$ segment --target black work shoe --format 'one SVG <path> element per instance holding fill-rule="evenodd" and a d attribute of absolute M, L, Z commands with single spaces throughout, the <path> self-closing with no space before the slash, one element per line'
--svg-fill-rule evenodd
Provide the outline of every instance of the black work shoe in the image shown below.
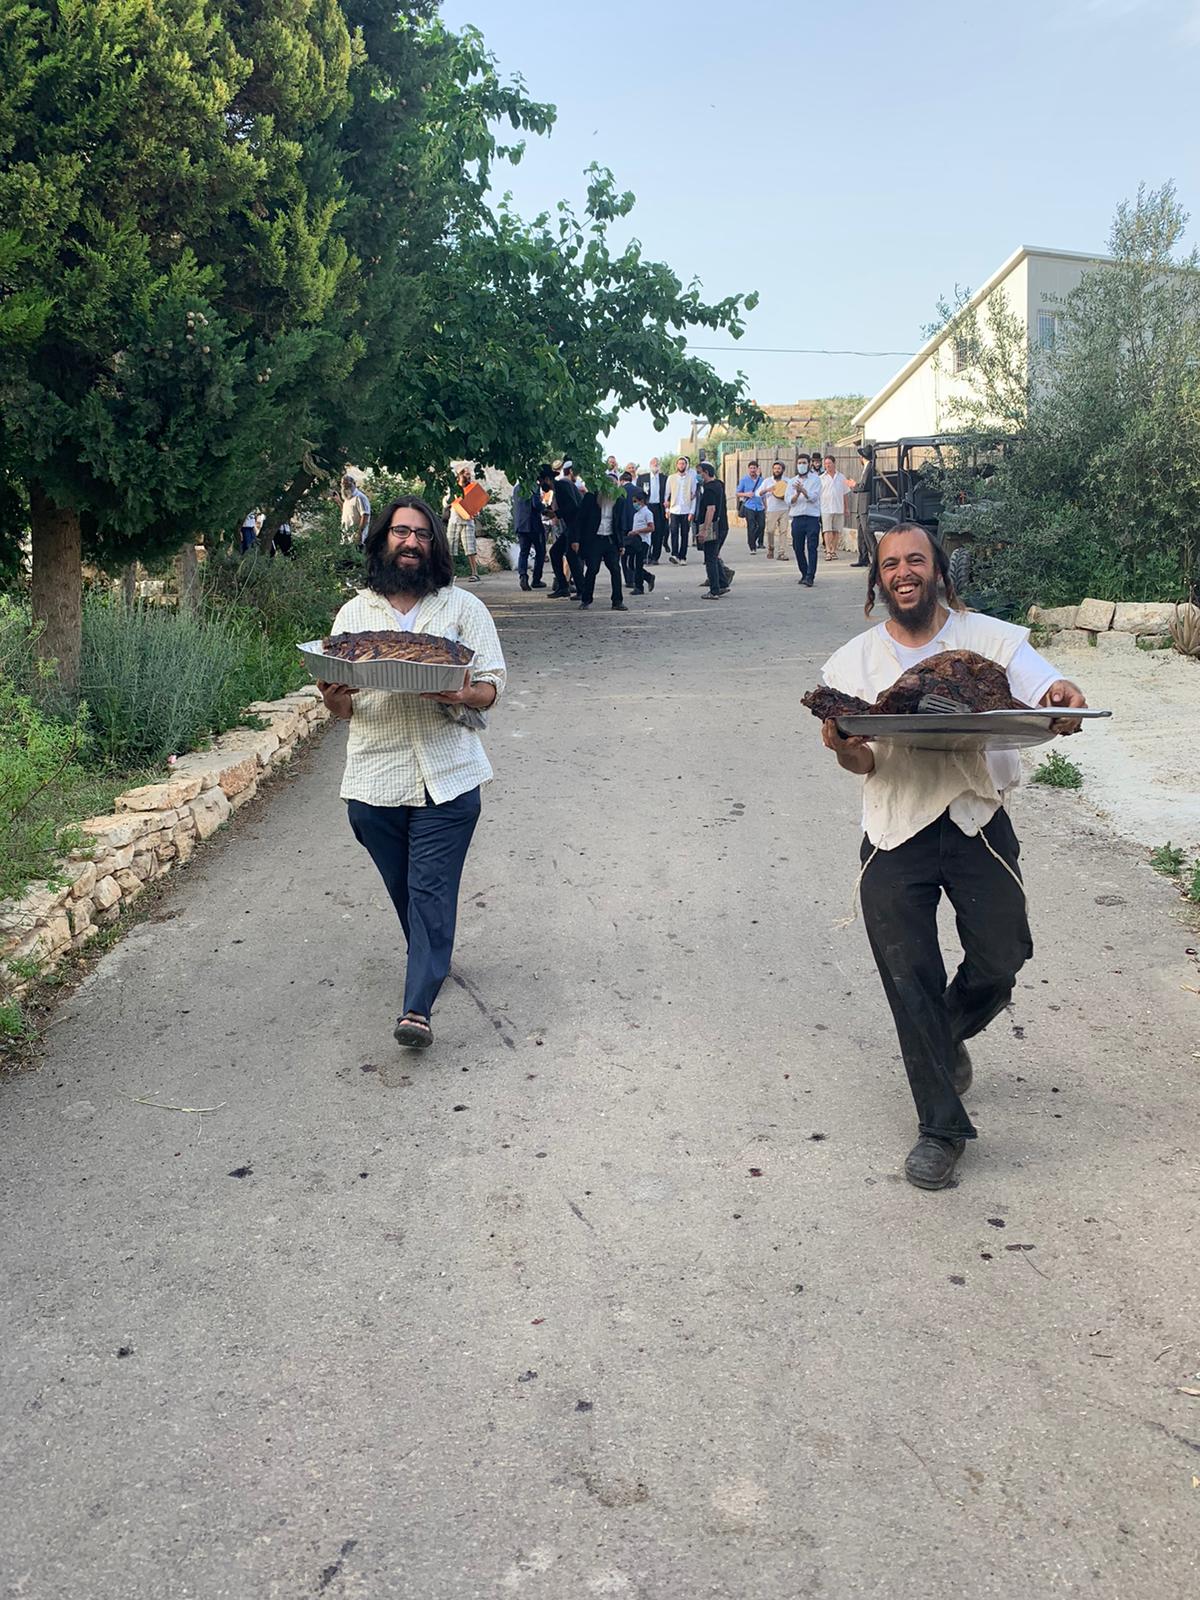
<path fill-rule="evenodd" d="M 535 581 L 531 584 L 531 588 L 536 589 L 544 589 L 548 587 L 543 581 Z"/>
<path fill-rule="evenodd" d="M 611 609 L 614 611 L 627 611 L 628 607 L 623 603 L 612 604 Z"/>
<path fill-rule="evenodd" d="M 955 1045 L 955 1052 L 950 1074 L 952 1085 L 956 1093 L 961 1097 L 970 1089 L 973 1079 L 973 1069 L 971 1059 L 964 1043 L 960 1041 Z"/>
<path fill-rule="evenodd" d="M 911 1184 L 929 1190 L 938 1190 L 948 1185 L 952 1178 L 957 1161 L 964 1147 L 964 1139 L 950 1140 L 923 1134 L 907 1156 L 904 1168 L 905 1176 Z"/>
<path fill-rule="evenodd" d="M 520 587 L 522 591 L 529 591 L 531 586 L 527 578 L 522 577 L 520 580 Z"/>

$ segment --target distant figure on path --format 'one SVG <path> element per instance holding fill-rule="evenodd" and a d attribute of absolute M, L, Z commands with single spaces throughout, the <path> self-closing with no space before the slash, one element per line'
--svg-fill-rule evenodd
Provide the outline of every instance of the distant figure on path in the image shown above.
<path fill-rule="evenodd" d="M 653 517 L 654 527 L 647 564 L 654 565 L 659 563 L 663 546 L 667 537 L 666 499 L 667 475 L 661 472 L 658 457 L 651 457 L 647 473 L 637 474 L 635 486 L 644 492 L 647 505 Z"/>
<path fill-rule="evenodd" d="M 736 571 L 722 563 L 720 552 L 729 527 L 725 486 L 716 476 L 716 470 L 712 463 L 705 461 L 700 464 L 701 483 L 696 514 L 696 539 L 703 552 L 707 579 L 707 591 L 702 598 L 709 599 L 720 597 L 728 592 Z"/>
<path fill-rule="evenodd" d="M 625 537 L 623 561 L 627 584 L 635 595 L 643 595 L 647 584 L 652 592 L 656 581 L 654 573 L 646 570 L 647 560 L 651 550 L 655 524 L 643 488 L 634 488 L 634 510 L 631 528 Z"/>
<path fill-rule="evenodd" d="M 821 523 L 820 507 L 821 477 L 811 469 L 810 457 L 804 453 L 798 457 L 796 475 L 792 480 L 791 525 L 792 543 L 800 574 L 799 582 L 810 589 L 814 583 Z"/>
<path fill-rule="evenodd" d="M 854 487 L 854 483 L 837 470 L 835 458 L 828 454 L 825 458 L 825 469 L 821 483 L 821 524 L 825 558 L 829 560 L 837 560 L 838 548 L 845 525 L 845 506 L 847 494 Z"/>
<path fill-rule="evenodd" d="M 789 487 L 785 475 L 785 468 L 783 462 L 777 461 L 772 464 L 770 480 L 766 480 L 762 497 L 765 508 L 765 529 L 768 560 L 775 558 L 778 549 L 779 559 L 787 560 L 787 551 L 790 544 L 790 527 L 791 515 Z"/>
<path fill-rule="evenodd" d="M 546 538 L 541 515 L 541 497 L 537 488 L 527 492 L 522 484 L 514 486 L 512 497 L 512 530 L 518 541 L 518 576 L 521 589 L 527 591 L 532 588 L 545 588 L 543 573 L 546 551 Z M 529 558 L 532 551 L 534 560 L 532 585 L 529 578 Z"/>
<path fill-rule="evenodd" d="M 556 475 L 552 465 L 544 464 L 539 468 L 538 483 L 543 499 L 543 517 L 549 521 L 553 536 L 549 552 L 554 581 L 548 598 L 569 598 L 572 581 L 578 594 L 583 584 L 583 566 L 579 551 L 581 547 L 578 526 L 582 497 L 564 469 Z"/>
<path fill-rule="evenodd" d="M 346 542 L 361 546 L 365 544 L 370 530 L 371 503 L 369 498 L 352 475 L 346 473 L 341 480 L 341 486 L 343 502 L 341 520 Z"/>
<path fill-rule="evenodd" d="M 464 467 L 457 472 L 458 494 L 451 499 L 449 506 L 448 539 L 452 557 L 456 555 L 460 546 L 469 563 L 469 581 L 475 583 L 479 581 L 477 562 L 477 532 L 474 514 L 464 498 L 474 481 L 471 469 Z"/>
<path fill-rule="evenodd" d="M 853 507 L 857 536 L 857 556 L 853 566 L 862 568 L 870 566 L 874 552 L 874 543 L 869 526 L 869 512 L 874 478 L 873 447 L 865 443 L 859 446 L 858 452 L 862 466 L 854 486 Z"/>
<path fill-rule="evenodd" d="M 1018 751 L 933 751 L 842 735 L 832 717 L 822 724 L 822 738 L 843 769 L 864 777 L 861 900 L 867 934 L 892 1013 L 917 1114 L 919 1138 L 905 1162 L 905 1175 L 915 1186 L 936 1190 L 949 1184 L 965 1142 L 977 1135 L 961 1100 L 972 1082 L 972 1065 L 964 1041 L 980 1033 L 1010 1001 L 1016 974 L 1033 953 L 1016 838 L 1005 805 L 1006 795 L 1020 780 Z M 955 593 L 945 552 L 923 528 L 907 523 L 881 537 L 869 576 L 865 613 L 870 616 L 879 589 L 890 617 L 842 646 L 823 666 L 827 686 L 871 703 L 907 670 L 944 650 L 972 650 L 1005 668 L 1014 697 L 1031 706 L 1084 708 L 1084 695 L 1031 647 L 1027 629 L 966 609 Z M 938 933 L 937 908 L 943 891 L 954 909 L 964 956 L 948 989 Z M 1068 717 L 1052 725 L 1060 733 L 1076 732 L 1080 722 Z"/>
<path fill-rule="evenodd" d="M 670 530 L 670 548 L 669 561 L 673 564 L 686 564 L 690 525 L 695 515 L 698 486 L 698 476 L 686 456 L 680 456 L 675 462 L 675 470 L 669 477 L 667 483 L 667 506 Z"/>
<path fill-rule="evenodd" d="M 605 478 L 600 489 L 586 492 L 580 514 L 580 527 L 585 568 L 583 584 L 579 589 L 579 609 L 589 609 L 593 603 L 596 578 L 602 565 L 609 570 L 611 588 L 611 609 L 620 611 L 627 610 L 623 598 L 620 555 L 621 540 L 615 532 L 614 511 L 632 509 L 617 484 Z"/>
<path fill-rule="evenodd" d="M 757 460 L 747 463 L 747 471 L 738 481 L 735 492 L 739 511 L 746 520 L 748 549 L 751 554 L 763 547 L 765 528 L 765 508 L 761 493 L 762 477 Z"/>
<path fill-rule="evenodd" d="M 493 705 L 506 684 L 505 662 L 493 621 L 482 601 L 455 585 L 450 547 L 439 518 L 424 500 L 404 495 L 384 510 L 366 544 L 366 587 L 342 607 L 333 622 L 333 633 L 390 630 L 432 634 L 459 640 L 476 652 L 461 689 L 417 696 L 323 682 L 318 686 L 332 715 L 351 721 L 341 790 L 352 831 L 372 857 L 397 912 L 408 946 L 403 1008 L 393 1033 L 399 1044 L 419 1048 L 432 1044 L 431 1012 L 451 965 L 461 873 L 481 809 L 480 787 L 494 776 L 477 731 L 458 720 L 464 707 L 482 711 Z"/>

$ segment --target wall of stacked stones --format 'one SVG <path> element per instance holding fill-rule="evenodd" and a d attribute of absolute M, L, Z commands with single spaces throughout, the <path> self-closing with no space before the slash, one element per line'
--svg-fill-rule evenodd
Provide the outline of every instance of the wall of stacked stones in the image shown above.
<path fill-rule="evenodd" d="M 1052 632 L 1057 648 L 1082 646 L 1121 650 L 1132 648 L 1167 648 L 1172 644 L 1170 628 L 1173 617 L 1188 614 L 1200 619 L 1200 607 L 1167 603 L 1117 603 L 1089 598 L 1072 607 L 1051 608 L 1031 607 L 1027 620 Z"/>
<path fill-rule="evenodd" d="M 216 739 L 211 749 L 179 757 L 162 781 L 132 789 L 116 797 L 114 813 L 90 818 L 79 825 L 89 841 L 65 858 L 54 875 L 57 887 L 38 886 L 17 900 L 0 903 L 0 991 L 18 995 L 31 983 L 32 962 L 42 974 L 120 917 L 150 885 L 190 859 L 195 849 L 258 793 L 260 786 L 289 763 L 296 747 L 329 717 L 315 687 L 306 687 L 276 701 L 254 703 L 246 709 L 263 727 L 234 729 Z"/>

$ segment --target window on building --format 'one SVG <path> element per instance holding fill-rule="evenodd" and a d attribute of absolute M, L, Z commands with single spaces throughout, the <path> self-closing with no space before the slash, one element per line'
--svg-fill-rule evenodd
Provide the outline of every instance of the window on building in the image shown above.
<path fill-rule="evenodd" d="M 1040 349 L 1050 351 L 1055 349 L 1059 334 L 1060 314 L 1055 311 L 1038 311 L 1037 318 L 1037 344 Z"/>
<path fill-rule="evenodd" d="M 953 339 L 952 344 L 952 372 L 957 375 L 968 369 L 975 361 L 977 352 L 975 342 L 967 336 L 961 336 Z"/>

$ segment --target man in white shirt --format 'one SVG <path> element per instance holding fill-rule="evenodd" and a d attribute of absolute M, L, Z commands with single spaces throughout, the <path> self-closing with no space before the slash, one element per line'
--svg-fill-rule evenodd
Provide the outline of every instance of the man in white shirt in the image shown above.
<path fill-rule="evenodd" d="M 342 525 L 347 535 L 347 540 L 364 546 L 370 530 L 371 502 L 356 479 L 348 473 L 341 480 L 343 502 Z"/>
<path fill-rule="evenodd" d="M 670 531 L 670 546 L 669 561 L 673 564 L 686 564 L 690 525 L 695 513 L 698 488 L 698 474 L 691 468 L 687 456 L 680 456 L 676 461 L 675 470 L 667 479 L 667 507 Z"/>
<path fill-rule="evenodd" d="M 782 461 L 774 461 L 772 465 L 770 478 L 765 480 L 759 492 L 765 509 L 764 519 L 768 561 L 775 558 L 786 561 L 788 546 L 790 542 L 791 492 Z"/>
<path fill-rule="evenodd" d="M 921 1188 L 940 1189 L 950 1182 L 965 1140 L 977 1136 L 960 1099 L 972 1081 L 971 1063 L 963 1042 L 977 1034 L 1009 1003 L 1018 969 L 1033 953 L 1018 862 L 1020 848 L 1003 802 L 1021 776 L 1018 752 L 927 751 L 842 735 L 832 718 L 823 724 L 823 739 L 844 769 L 864 777 L 861 894 L 865 925 L 895 1024 L 918 1117 L 919 1138 L 904 1164 L 908 1180 Z M 1028 644 L 1028 630 L 964 609 L 955 594 L 945 553 L 924 529 L 909 523 L 880 538 L 868 582 L 868 616 L 879 587 L 890 617 L 840 648 L 824 665 L 823 680 L 833 689 L 872 702 L 911 666 L 945 649 L 969 649 L 1005 667 L 1014 698 L 1031 705 L 1083 708 L 1084 695 Z M 937 907 L 943 891 L 953 905 L 965 954 L 948 989 L 938 938 Z M 1076 732 L 1080 722 L 1068 716 L 1052 725 L 1058 733 Z"/>
<path fill-rule="evenodd" d="M 802 454 L 798 456 L 796 474 L 790 481 L 791 496 L 790 507 L 792 544 L 800 573 L 799 584 L 812 588 L 815 576 L 817 549 L 820 531 L 820 501 L 822 476 L 811 470 L 809 456 Z"/>
<path fill-rule="evenodd" d="M 821 477 L 821 526 L 826 560 L 835 560 L 845 527 L 845 507 L 847 495 L 855 484 L 837 470 L 835 458 L 828 454 L 824 459 L 825 470 Z"/>
<path fill-rule="evenodd" d="M 449 541 L 433 509 L 417 496 L 401 496 L 382 515 L 365 548 L 367 586 L 342 607 L 334 621 L 332 633 L 405 630 L 458 640 L 475 652 L 460 689 L 436 694 L 413 695 L 319 683 L 325 704 L 334 715 L 351 721 L 341 790 L 352 832 L 372 857 L 398 914 L 408 947 L 403 1010 L 393 1034 L 399 1044 L 420 1049 L 432 1043 L 430 1013 L 451 966 L 460 880 L 469 844 L 480 815 L 480 787 L 494 775 L 468 710 L 482 711 L 494 704 L 506 681 L 505 662 L 492 618 L 480 600 L 455 585 Z"/>

